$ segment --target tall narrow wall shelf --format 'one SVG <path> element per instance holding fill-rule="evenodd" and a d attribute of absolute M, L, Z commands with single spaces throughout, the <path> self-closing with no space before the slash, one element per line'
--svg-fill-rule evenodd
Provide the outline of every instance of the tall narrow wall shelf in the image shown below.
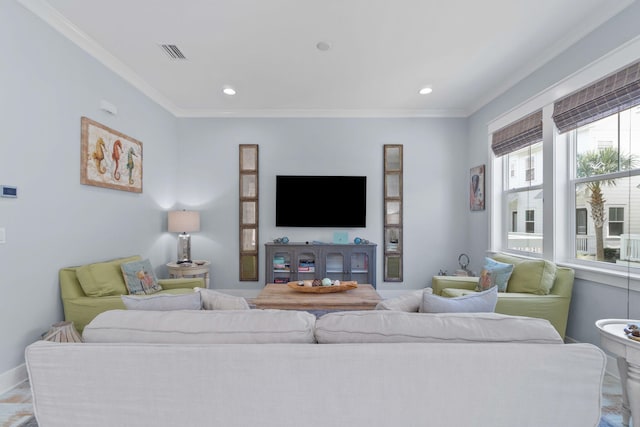
<path fill-rule="evenodd" d="M 258 234 L 259 215 L 258 156 L 258 145 L 252 144 L 239 144 L 239 281 L 258 281 L 258 265 L 259 232 Z"/>
<path fill-rule="evenodd" d="M 384 225 L 383 234 L 384 244 L 383 253 L 384 265 L 384 282 L 401 282 L 403 278 L 403 145 L 384 145 Z"/>
<path fill-rule="evenodd" d="M 354 280 L 361 284 L 371 284 L 375 289 L 376 285 L 376 244 L 321 244 L 289 243 L 285 244 L 275 243 L 265 243 L 266 256 L 265 269 L 265 283 L 286 283 L 290 281 L 321 279 L 327 277 L 333 280 Z"/>

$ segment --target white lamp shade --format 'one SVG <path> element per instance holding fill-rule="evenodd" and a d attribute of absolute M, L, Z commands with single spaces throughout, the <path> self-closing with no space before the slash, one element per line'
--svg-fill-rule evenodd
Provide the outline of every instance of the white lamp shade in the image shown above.
<path fill-rule="evenodd" d="M 200 219 L 199 212 L 182 210 L 183 211 L 170 211 L 168 214 L 168 231 L 171 232 L 183 233 L 196 232 L 200 230 Z"/>

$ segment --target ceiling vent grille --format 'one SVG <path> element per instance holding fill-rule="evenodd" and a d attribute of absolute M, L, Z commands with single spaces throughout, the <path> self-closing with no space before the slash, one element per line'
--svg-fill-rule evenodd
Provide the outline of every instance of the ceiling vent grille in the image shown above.
<path fill-rule="evenodd" d="M 160 44 L 160 46 L 163 50 L 171 59 L 178 60 L 186 60 L 186 58 L 177 45 L 169 44 Z"/>

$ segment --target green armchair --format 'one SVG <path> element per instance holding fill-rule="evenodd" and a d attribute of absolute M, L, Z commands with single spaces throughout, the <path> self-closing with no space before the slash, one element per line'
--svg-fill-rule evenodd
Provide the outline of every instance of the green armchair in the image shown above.
<path fill-rule="evenodd" d="M 59 279 L 64 312 L 66 322 L 71 320 L 81 334 L 85 326 L 99 314 L 105 311 L 125 308 L 120 296 L 127 293 L 120 267 L 122 263 L 141 260 L 141 256 L 133 256 L 89 265 L 63 268 L 59 270 Z M 178 294 L 193 292 L 194 287 L 204 287 L 204 282 L 202 278 L 181 278 L 179 279 L 159 279 L 158 283 L 163 289 L 160 293 Z M 91 289 L 96 292 L 94 296 L 87 296 L 78 277 L 79 270 L 85 286 L 87 289 L 86 277 L 89 276 L 99 283 Z M 87 273 L 88 268 L 92 270 Z"/>
<path fill-rule="evenodd" d="M 522 276 L 523 271 L 516 272 L 525 268 L 523 262 L 533 263 L 538 262 L 543 264 L 544 260 L 527 260 L 523 258 L 501 254 L 495 254 L 492 258 L 497 261 L 514 265 L 514 269 L 511 277 L 508 282 L 507 291 L 498 293 L 498 301 L 495 309 L 496 313 L 511 315 L 532 317 L 546 319 L 551 323 L 564 339 L 565 335 L 575 273 L 573 269 L 563 267 L 559 267 L 547 262 L 555 268 L 554 280 L 548 294 L 543 294 L 516 292 L 509 292 L 510 288 L 517 287 L 512 285 L 512 280 Z M 439 276 L 434 276 L 432 280 L 433 294 L 448 297 L 456 297 L 475 292 L 479 277 Z"/>

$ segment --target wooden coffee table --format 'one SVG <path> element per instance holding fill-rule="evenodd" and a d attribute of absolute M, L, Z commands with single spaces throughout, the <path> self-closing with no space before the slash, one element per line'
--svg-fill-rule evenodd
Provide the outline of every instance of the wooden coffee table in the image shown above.
<path fill-rule="evenodd" d="M 267 284 L 256 299 L 252 301 L 258 309 L 274 309 L 320 311 L 373 310 L 377 304 L 381 301 L 381 297 L 377 293 L 371 284 L 358 284 L 357 288 L 341 292 L 331 293 L 310 293 L 298 292 L 290 288 L 285 284 Z"/>

